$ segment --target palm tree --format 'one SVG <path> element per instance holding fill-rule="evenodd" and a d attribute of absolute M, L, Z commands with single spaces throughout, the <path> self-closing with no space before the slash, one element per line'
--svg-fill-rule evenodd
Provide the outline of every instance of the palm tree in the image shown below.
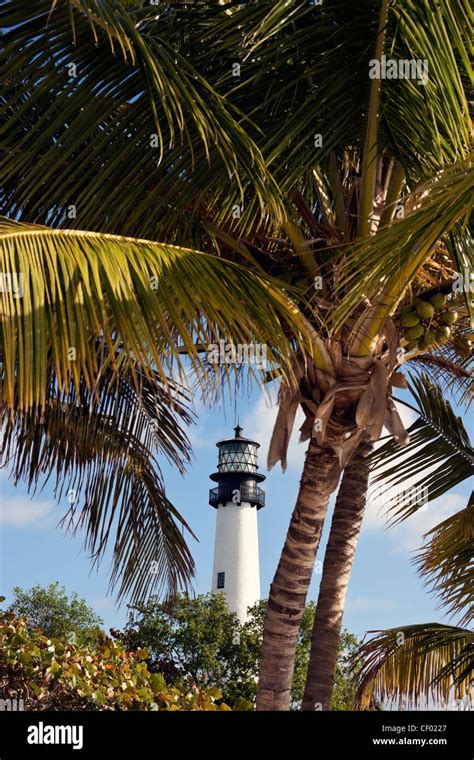
<path fill-rule="evenodd" d="M 383 352 L 383 338 L 390 344 L 388 316 L 395 315 L 401 299 L 414 288 L 417 295 L 441 279 L 439 267 L 450 256 L 456 268 L 464 254 L 459 237 L 459 221 L 469 212 L 469 204 L 455 211 L 451 200 L 438 194 L 441 168 L 469 151 L 469 127 L 467 103 L 463 85 L 466 42 L 462 42 L 448 8 L 436 18 L 428 4 L 401 3 L 391 9 L 390 25 L 386 26 L 388 3 L 383 3 L 372 55 L 380 59 L 384 42 L 402 58 L 415 51 L 421 60 L 436 57 L 436 40 L 451 38 L 452 57 L 449 65 L 440 55 L 435 62 L 437 83 L 430 92 L 436 101 L 436 114 L 430 110 L 422 94 L 413 86 L 384 84 L 381 101 L 378 81 L 373 82 L 368 95 L 365 147 L 358 151 L 348 140 L 329 144 L 327 157 L 312 168 L 312 204 L 296 196 L 310 234 L 306 238 L 288 224 L 286 230 L 310 276 L 319 275 L 327 290 L 320 293 L 320 311 L 312 318 L 330 324 L 328 348 L 332 361 L 316 365 L 319 375 L 308 372 L 296 393 L 290 388 L 283 396 L 269 463 L 285 459 L 285 449 L 297 405 L 303 400 L 310 421 L 331 419 L 335 429 L 316 431 L 308 449 L 299 495 L 271 593 L 265 628 L 258 706 L 263 709 L 287 709 L 295 639 L 330 493 L 335 488 L 340 470 L 361 437 L 368 420 L 372 423 L 371 437 L 377 438 L 387 406 L 382 393 L 375 408 L 368 403 L 375 394 L 367 391 L 360 409 L 354 409 L 361 396 L 349 384 L 365 356 Z M 247 32 L 248 57 L 257 56 L 261 68 L 275 61 L 292 48 L 293 76 L 301 89 L 306 76 L 294 64 L 300 54 L 315 90 L 322 94 L 331 89 L 331 76 L 319 79 L 316 65 L 312 71 L 310 44 L 305 48 L 305 12 L 294 7 L 285 19 L 283 5 L 276 5 L 271 13 L 262 14 Z M 454 133 L 435 148 L 433 130 L 453 119 L 453 105 L 440 98 L 441 78 L 447 90 L 459 98 L 461 120 Z M 414 139 L 407 113 L 417 126 L 421 143 L 430 145 L 428 161 L 421 167 L 419 152 L 412 143 L 407 154 L 401 135 Z M 308 152 L 301 150 L 302 131 L 290 108 L 292 118 L 290 145 L 298 147 L 302 160 L 311 164 Z M 300 166 L 296 151 L 278 154 L 295 159 L 295 170 L 288 159 L 284 166 L 290 187 Z M 335 250 L 343 243 L 338 232 L 354 245 L 342 263 Z M 281 80 L 261 107 L 271 112 L 269 101 L 281 102 Z M 406 219 L 390 225 L 400 198 L 404 198 Z M 301 101 L 300 114 L 312 115 L 309 96 Z M 262 75 L 255 74 L 252 85 L 273 88 Z M 366 369 L 373 376 L 371 365 L 382 373 L 377 363 L 367 358 L 358 380 Z M 393 431 L 404 437 L 398 420 L 388 417 Z M 327 274 L 332 253 L 341 270 Z M 315 26 L 307 25 L 313 46 L 318 44 Z M 342 299 L 335 311 L 329 308 L 335 292 Z M 407 191 L 432 175 L 432 179 L 406 197 Z M 330 377 L 338 376 L 337 404 Z M 319 65 L 332 59 L 325 44 L 325 60 L 315 57 Z M 464 4 L 457 4 L 458 22 L 466 11 Z M 342 330 L 356 322 L 349 340 Z M 322 238 L 329 242 L 324 255 L 318 243 Z M 443 177 L 449 182 L 454 176 L 449 168 Z M 346 37 L 345 53 L 355 43 Z M 248 97 L 249 88 L 241 86 L 242 97 Z M 443 205 L 450 217 L 437 214 Z M 468 186 L 472 181 L 458 165 Z M 333 66 L 346 85 L 340 66 Z M 351 357 L 343 369 L 340 357 Z M 361 282 L 366 301 L 361 304 Z M 319 411 L 311 415 L 310 403 Z M 357 109 L 351 115 L 357 124 Z M 368 238 L 375 227 L 378 235 Z M 351 71 L 360 59 L 354 58 Z"/>
<path fill-rule="evenodd" d="M 300 491 L 280 563 L 272 585 L 265 629 L 258 704 L 260 708 L 283 709 L 287 707 L 295 636 L 303 607 L 329 495 L 337 483 L 338 465 L 345 463 L 343 453 L 338 464 L 333 452 L 356 445 L 358 435 L 363 435 L 364 420 L 373 422 L 371 434 L 376 439 L 386 408 L 386 402 L 381 397 L 377 415 L 367 403 L 371 394 L 366 392 L 361 409 L 356 412 L 349 395 L 348 378 L 341 369 L 341 357 L 350 356 L 353 372 L 364 356 L 382 348 L 383 329 L 389 330 L 388 316 L 395 313 L 405 293 L 414 287 L 416 294 L 425 288 L 413 279 L 418 275 L 424 284 L 436 282 L 429 264 L 423 273 L 421 267 L 439 246 L 439 241 L 448 233 L 448 249 L 443 249 L 442 256 L 451 255 L 457 268 L 462 247 L 453 246 L 448 231 L 458 234 L 458 222 L 468 211 L 468 206 L 450 218 L 436 215 L 444 204 L 439 194 L 438 176 L 405 201 L 414 209 L 403 221 L 389 225 L 404 187 L 416 187 L 416 180 L 428 177 L 450 161 L 433 144 L 433 127 L 441 117 L 447 123 L 452 117 L 452 106 L 436 97 L 438 112 L 436 118 L 428 115 L 421 96 L 412 86 L 392 88 L 385 82 L 384 119 L 379 118 L 379 83 L 375 82 L 371 88 L 368 107 L 369 119 L 362 159 L 361 178 L 350 174 L 351 160 L 344 162 L 351 145 L 345 142 L 346 154 L 331 163 L 331 152 L 325 166 L 323 179 L 318 171 L 315 180 L 318 204 L 316 220 L 306 213 L 306 219 L 313 223 L 309 239 L 293 237 L 296 249 L 303 253 L 319 247 L 310 241 L 322 238 L 320 221 L 329 222 L 332 249 L 338 245 L 336 219 L 347 240 L 356 240 L 352 249 L 336 274 L 339 279 L 336 290 L 341 296 L 341 303 L 329 318 L 331 297 L 322 292 L 320 303 L 334 338 L 352 318 L 358 328 L 355 339 L 342 340 L 342 351 L 334 340 L 328 347 L 333 359 L 332 369 L 340 381 L 335 414 L 333 408 L 335 394 L 330 391 L 331 364 L 320 364 L 317 368 L 323 376 L 304 379 L 304 402 L 308 399 L 319 409 L 313 417 L 325 422 L 332 410 L 332 440 L 317 430 L 308 450 Z M 436 17 L 425 3 L 415 9 L 412 3 L 401 3 L 391 10 L 400 23 L 395 34 L 391 26 L 392 40 L 400 58 L 405 57 L 401 51 L 414 50 L 422 58 L 433 60 L 433 41 L 447 33 L 449 10 L 444 18 Z M 254 27 L 254 37 L 249 30 L 247 38 L 253 40 L 261 61 L 265 61 L 265 42 L 270 47 L 272 33 L 275 40 L 274 48 L 294 45 L 294 50 L 301 51 L 305 40 L 303 22 L 299 28 L 297 8 L 286 22 L 277 14 L 281 7 Z M 290 390 L 282 399 L 279 427 L 270 454 L 270 463 L 283 459 L 295 407 L 303 395 Z M 401 120 L 400 115 L 408 112 L 418 126 L 423 144 L 430 144 L 430 159 L 424 167 L 419 166 L 420 157 L 412 150 L 401 159 L 401 135 L 411 131 L 406 116 Z M 450 67 L 437 60 L 437 70 L 450 92 L 456 89 L 463 105 L 459 111 L 467 116 L 467 103 L 461 88 L 463 63 Z M 470 145 L 465 126 L 458 125 L 454 139 L 464 144 L 459 153 L 450 141 L 443 142 L 451 156 L 462 154 Z M 387 8 L 383 3 L 375 56 L 381 56 Z M 320 268 L 332 256 L 332 250 L 314 257 L 324 283 L 335 281 Z M 350 227 L 345 220 L 344 206 L 359 223 Z M 453 61 L 460 50 L 458 35 L 452 42 Z M 372 238 L 365 240 L 379 217 L 379 233 Z M 392 157 L 399 162 L 393 165 L 383 149 L 387 144 L 391 145 Z M 361 282 L 369 305 L 368 309 L 361 308 Z M 324 478 L 325 486 L 317 497 L 319 482 L 316 473 Z M 403 436 L 398 421 L 394 420 L 392 430 Z M 310 113 L 307 102 L 303 102 L 300 112 Z M 309 69 L 306 49 L 300 55 Z M 418 111 L 422 111 L 425 124 L 421 126 Z M 308 32 L 315 36 L 315 27 L 308 26 Z M 320 80 L 320 93 L 328 84 Z M 465 9 L 460 5 L 456 8 L 461 16 Z M 413 27 L 417 20 L 422 34 Z M 347 424 L 340 424 L 345 411 Z M 448 169 L 445 178 L 454 176 Z M 325 205 L 325 197 L 333 202 Z M 425 203 L 418 200 L 424 194 Z M 303 160 L 310 160 L 305 152 Z"/>
<path fill-rule="evenodd" d="M 119 598 L 130 594 L 135 601 L 162 587 L 171 593 L 179 586 L 188 587 L 195 567 L 183 534 L 189 527 L 167 498 L 157 455 L 163 455 L 181 471 L 190 457 L 190 445 L 183 426 L 190 425 L 188 378 L 191 369 L 210 399 L 214 392 L 215 368 L 208 364 L 200 348 L 219 338 L 242 343 L 264 343 L 270 347 L 269 361 L 284 367 L 290 346 L 281 323 L 293 337 L 306 328 L 290 298 L 261 275 L 194 250 L 144 239 L 142 232 L 157 233 L 156 206 L 149 191 L 164 147 L 177 143 L 172 160 L 167 152 L 161 163 L 169 191 L 179 163 L 178 153 L 185 154 L 189 173 L 192 160 L 198 161 L 202 186 L 193 181 L 193 193 L 204 195 L 217 176 L 224 185 L 230 173 L 240 185 L 251 175 L 256 194 L 272 206 L 272 183 L 259 152 L 222 99 L 183 57 L 178 73 L 168 47 L 148 38 L 147 25 L 157 9 L 141 9 L 139 3 L 63 2 L 51 5 L 50 0 L 19 8 L 12 3 L 3 5 L 2 67 L 9 63 L 1 98 L 2 133 L 8 145 L 1 162 L 2 206 L 11 217 L 0 222 L 1 322 L 0 352 L 2 441 L 0 459 L 17 482 L 23 478 L 31 489 L 56 474 L 56 498 L 68 492 L 68 510 L 62 523 L 86 529 L 87 547 L 97 562 L 114 534 L 111 584 L 119 583 Z M 220 374 L 229 382 L 234 368 L 225 366 Z M 188 181 L 181 169 L 173 182 Z M 205 180 L 204 163 L 212 164 Z"/>
<path fill-rule="evenodd" d="M 171 316 L 179 315 L 178 296 L 194 303 L 180 327 L 194 327 L 172 355 L 183 376 L 180 351 L 186 351 L 201 379 L 204 374 L 200 349 L 215 332 L 271 342 L 281 402 L 268 463 L 285 462 L 287 446 L 298 404 L 307 414 L 302 438 L 309 441 L 299 495 L 271 592 L 265 626 L 258 707 L 286 709 L 289 699 L 294 649 L 329 497 L 363 437 L 377 439 L 384 423 L 399 441 L 406 437 L 390 396 L 392 385 L 399 384 L 400 304 L 446 281 L 468 264 L 472 227 L 463 223 L 470 210 L 472 181 L 467 90 L 470 42 L 462 24 L 470 12 L 466 0 L 441 1 L 435 14 L 429 2 L 370 0 L 356 6 L 346 1 L 319 6 L 281 0 L 191 6 L 183 13 L 172 4 L 159 12 L 138 2 L 57 2 L 51 15 L 49 0 L 40 0 L 19 10 L 8 1 L 2 12 L 9 28 L 4 49 L 18 62 L 9 72 L 7 102 L 2 112 L 8 154 L 1 168 L 5 212 L 26 222 L 64 226 L 65 207 L 72 202 L 75 217 L 69 226 L 140 239 L 162 240 L 211 252 L 209 267 L 242 264 L 255 285 L 241 296 L 236 268 L 232 294 L 224 281 L 201 290 L 202 279 L 193 270 L 193 288 L 175 285 Z M 385 46 L 397 58 L 430 59 L 430 78 L 425 88 L 410 82 L 369 80 L 369 58 L 380 58 Z M 274 276 L 299 287 L 303 323 L 274 282 Z M 160 312 L 159 350 L 151 360 L 162 363 L 168 337 L 179 337 Z M 305 333 L 312 343 L 294 346 L 281 376 L 276 365 L 289 357 L 281 338 L 281 321 L 288 339 Z M 259 332 L 257 310 L 264 315 L 271 287 L 275 300 L 270 335 Z M 240 324 L 242 298 L 249 304 L 251 324 Z M 393 221 L 402 203 L 407 217 Z M 80 74 L 71 78 L 68 64 Z"/>
<path fill-rule="evenodd" d="M 356 550 L 365 507 L 371 464 L 375 480 L 386 484 L 391 490 L 416 480 L 400 494 L 385 499 L 385 507 L 395 513 L 393 523 L 415 512 L 422 501 L 420 494 L 426 494 L 428 502 L 441 496 L 474 473 L 474 452 L 461 420 L 453 412 L 449 403 L 443 400 L 442 390 L 422 374 L 420 378 L 414 378 L 409 390 L 417 401 L 419 418 L 409 429 L 410 443 L 401 449 L 391 438 L 369 458 L 371 444 L 363 440 L 351 461 L 344 471 L 336 502 L 325 555 L 317 606 L 314 619 L 312 641 L 304 699 L 302 709 L 313 710 L 316 704 L 325 710 L 330 709 L 335 672 L 334 647 L 338 650 L 346 594 Z M 454 365 L 452 382 L 459 383 L 461 394 L 465 393 L 465 378 L 461 366 L 456 377 Z M 399 401 L 413 409 L 412 405 Z"/>
<path fill-rule="evenodd" d="M 360 670 L 358 674 L 358 702 L 364 708 L 370 695 L 379 700 L 402 700 L 404 704 L 415 706 L 428 703 L 431 698 L 438 704 L 462 704 L 466 698 L 472 700 L 472 688 L 474 668 L 474 633 L 470 628 L 434 623 L 425 623 L 380 631 L 360 648 L 356 658 Z M 440 597 L 443 605 L 452 613 L 463 613 L 459 626 L 468 626 L 473 616 L 473 584 L 472 547 L 474 535 L 474 493 L 467 507 L 433 528 L 428 535 L 430 539 L 416 559 L 421 575 L 426 578 Z"/>
<path fill-rule="evenodd" d="M 87 531 L 87 546 L 96 560 L 101 558 L 111 534 L 115 532 L 112 584 L 121 578 L 119 598 L 129 593 L 138 600 L 164 583 L 169 593 L 189 583 L 195 566 L 180 528 L 191 530 L 167 498 L 156 454 L 162 454 L 182 472 L 191 448 L 183 427 L 193 420 L 187 406 L 190 392 L 172 377 L 187 378 L 182 352 L 207 390 L 212 394 L 212 368 L 196 347 L 223 338 L 245 344 L 259 341 L 276 348 L 279 369 L 290 346 L 281 325 L 283 319 L 303 334 L 305 326 L 292 302 L 269 282 L 241 267 L 205 254 L 158 243 L 98 233 L 55 229 L 3 219 L 0 223 L 0 268 L 3 273 L 22 273 L 22 298 L 6 287 L 1 294 L 1 379 L 2 383 L 0 464 L 9 467 L 16 483 L 22 479 L 32 488 L 56 474 L 56 496 L 60 501 L 67 490 L 69 509 L 62 522 Z M 214 296 L 221 286 L 229 292 L 224 306 Z M 267 290 L 264 309 L 259 301 L 262 288 Z M 75 516 L 82 500 L 82 514 Z M 201 281 L 198 296 L 194 286 Z"/>

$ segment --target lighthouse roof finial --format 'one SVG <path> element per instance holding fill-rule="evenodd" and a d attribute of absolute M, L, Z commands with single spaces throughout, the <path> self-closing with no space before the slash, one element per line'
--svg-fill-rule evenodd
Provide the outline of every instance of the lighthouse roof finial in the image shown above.
<path fill-rule="evenodd" d="M 241 433 L 243 429 L 238 423 L 234 428 L 235 434 L 235 438 L 239 438 Z"/>

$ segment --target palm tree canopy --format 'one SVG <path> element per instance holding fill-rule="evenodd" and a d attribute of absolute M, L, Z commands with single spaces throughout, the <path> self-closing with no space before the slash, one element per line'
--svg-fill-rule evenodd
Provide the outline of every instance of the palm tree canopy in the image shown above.
<path fill-rule="evenodd" d="M 426 545 L 419 553 L 416 560 L 421 577 L 425 578 L 431 589 L 440 597 L 442 605 L 451 613 L 462 614 L 461 625 L 470 625 L 474 614 L 474 491 L 465 509 L 461 510 L 434 527 L 427 535 L 429 539 Z"/>
<path fill-rule="evenodd" d="M 384 507 L 391 516 L 391 524 L 405 520 L 417 511 L 422 505 L 443 495 L 474 475 L 474 450 L 461 418 L 455 414 L 449 402 L 443 398 L 440 387 L 431 382 L 425 374 L 418 378 L 414 376 L 408 386 L 417 403 L 418 409 L 399 399 L 401 403 L 418 412 L 420 416 L 408 429 L 409 441 L 402 447 L 392 438 L 385 442 L 372 456 L 372 468 L 375 483 L 383 483 L 390 489 L 396 490 L 414 477 L 414 482 L 400 494 L 396 493 L 385 501 Z"/>
<path fill-rule="evenodd" d="M 2 208 L 9 218 L 0 225 L 1 271 L 24 274 L 25 299 L 2 291 L 2 401 L 17 415 L 32 414 L 43 432 L 47 404 L 72 389 L 92 393 L 103 372 L 98 340 L 116 383 L 123 372 L 136 393 L 156 372 L 165 392 L 171 379 L 183 383 L 190 365 L 205 390 L 216 391 L 216 373 L 203 359 L 203 347 L 223 337 L 242 343 L 262 342 L 269 346 L 270 368 L 282 373 L 284 391 L 298 377 L 298 399 L 304 398 L 310 426 L 318 412 L 328 422 L 339 391 L 355 368 L 341 358 L 350 351 L 364 398 L 354 430 L 363 432 L 362 420 L 372 420 L 374 437 L 395 414 L 387 400 L 398 336 L 391 319 L 402 300 L 450 277 L 471 261 L 472 153 L 468 100 L 472 44 L 465 27 L 472 15 L 468 0 L 440 0 L 435 13 L 429 0 L 338 2 L 314 6 L 299 1 L 275 0 L 159 6 L 132 0 L 41 0 L 19 5 L 9 0 L 1 6 L 2 36 L 0 67 L 6 72 L 0 104 Z M 429 60 L 429 80 L 425 83 L 369 80 L 369 61 L 383 47 L 396 57 Z M 379 372 L 379 362 L 365 357 L 377 353 L 389 366 L 389 372 Z M 407 208 L 406 219 L 393 220 L 399 201 Z M 314 277 L 321 276 L 324 288 L 315 296 Z M 308 354 L 317 380 L 306 375 Z M 54 377 L 56 396 L 48 394 L 49 377 Z M 290 278 L 288 285 L 273 281 L 274 275 Z M 470 299 L 466 296 L 465 317 L 472 316 Z M 404 437 L 396 419 L 391 427 Z"/>
<path fill-rule="evenodd" d="M 207 346 L 223 338 L 245 345 L 257 342 L 268 346 L 267 362 L 291 373 L 291 341 L 282 328 L 282 321 L 287 322 L 291 339 L 299 335 L 307 351 L 312 351 L 304 319 L 287 295 L 263 276 L 231 262 L 206 254 L 161 243 L 103 233 L 53 229 L 4 219 L 0 219 L 0 268 L 2 272 L 16 273 L 23 293 L 4 286 L 1 293 L 1 313 L 2 401 L 12 407 L 15 403 L 24 410 L 42 404 L 46 397 L 48 363 L 53 363 L 59 391 L 73 378 L 77 387 L 82 377 L 91 389 L 103 370 L 95 343 L 98 339 L 107 347 L 109 362 L 120 344 L 126 346 L 112 366 L 116 373 L 140 365 L 144 373 L 158 372 L 164 385 L 170 373 L 185 380 L 187 367 L 191 365 L 204 385 L 212 374 L 207 358 Z"/>
<path fill-rule="evenodd" d="M 472 679 L 474 667 L 474 632 L 465 629 L 433 623 L 427 623 L 372 632 L 378 634 L 361 646 L 354 662 L 358 674 L 357 679 L 359 684 L 358 697 L 359 704 L 363 707 L 369 706 L 372 697 L 381 701 L 388 699 L 401 699 L 410 705 L 418 705 L 425 700 L 433 699 L 437 703 L 447 704 L 450 699 L 460 699 L 471 694 Z"/>
<path fill-rule="evenodd" d="M 474 632 L 470 629 L 434 623 L 426 623 L 370 632 L 376 634 L 361 646 L 353 661 L 355 677 L 358 684 L 358 702 L 363 708 L 368 706 L 373 698 L 381 700 L 398 700 L 415 706 L 428 703 L 430 699 L 446 704 L 453 699 L 471 698 L 474 669 Z M 450 612 L 462 615 L 461 624 L 468 625 L 473 619 L 473 580 L 474 494 L 472 494 L 467 507 L 436 526 L 427 535 L 428 541 L 415 559 L 420 574 L 440 597 L 442 605 Z"/>
<path fill-rule="evenodd" d="M 299 334 L 307 352 L 314 350 L 306 334 L 305 320 L 291 300 L 263 275 L 207 254 L 159 243 L 101 233 L 54 229 L 5 219 L 0 220 L 0 272 L 16 273 L 18 289 L 1 286 L 0 362 L 2 437 L 0 463 L 8 467 L 15 481 L 25 480 L 30 489 L 56 475 L 55 496 L 61 501 L 66 490 L 75 494 L 69 515 L 62 521 L 86 529 L 86 547 L 98 561 L 114 534 L 111 585 L 119 584 L 119 597 L 141 600 L 151 592 L 189 586 L 195 567 L 179 524 L 189 530 L 184 520 L 167 498 L 157 455 L 165 455 L 180 471 L 189 459 L 190 443 L 182 427 L 191 423 L 176 376 L 187 386 L 191 369 L 210 400 L 238 369 L 230 365 L 214 367 L 208 360 L 208 347 L 220 340 L 252 345 L 257 342 L 269 347 L 265 368 L 249 367 L 256 375 L 276 364 L 281 372 L 291 375 L 294 338 Z"/>

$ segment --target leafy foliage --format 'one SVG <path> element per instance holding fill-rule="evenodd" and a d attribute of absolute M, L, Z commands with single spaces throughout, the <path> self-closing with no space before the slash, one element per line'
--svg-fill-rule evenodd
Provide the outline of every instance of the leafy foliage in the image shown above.
<path fill-rule="evenodd" d="M 392 488 L 404 483 L 408 477 L 416 477 L 415 483 L 400 496 L 396 495 L 386 503 L 387 509 L 394 511 L 393 521 L 397 522 L 405 519 L 416 511 L 421 505 L 412 497 L 421 487 L 426 488 L 429 500 L 434 500 L 474 474 L 474 450 L 461 418 L 455 414 L 449 401 L 445 400 L 440 389 L 426 375 L 419 378 L 413 378 L 409 388 L 418 405 L 419 418 L 409 428 L 410 441 L 403 448 L 392 439 L 388 441 L 375 452 L 372 459 L 375 481 L 382 481 Z"/>
<path fill-rule="evenodd" d="M 356 703 L 364 708 L 374 699 L 398 701 L 402 704 L 428 706 L 430 699 L 445 706 L 451 700 L 472 700 L 474 679 L 474 632 L 470 629 L 433 623 L 424 623 L 377 631 L 372 631 L 375 635 L 361 646 L 352 661 L 358 686 Z M 420 575 L 428 579 L 434 591 L 439 594 L 442 603 L 450 612 L 464 613 L 461 622 L 468 623 L 472 620 L 473 526 L 473 494 L 467 507 L 433 528 L 428 535 L 430 539 L 416 559 Z"/>
<path fill-rule="evenodd" d="M 336 667 L 331 709 L 344 711 L 356 709 L 356 686 L 353 678 L 352 663 L 352 659 L 360 644 L 360 640 L 346 629 L 342 630 L 339 643 L 339 655 Z"/>
<path fill-rule="evenodd" d="M 359 674 L 358 702 L 364 709 L 372 698 L 396 700 L 400 699 L 416 705 L 430 698 L 445 705 L 453 698 L 461 699 L 466 695 L 471 697 L 474 668 L 474 632 L 465 629 L 433 623 L 427 623 L 371 632 L 377 634 L 360 647 L 355 661 Z"/>
<path fill-rule="evenodd" d="M 463 613 L 460 623 L 468 626 L 474 617 L 474 492 L 467 506 L 433 528 L 427 535 L 429 539 L 426 545 L 419 553 L 416 560 L 421 577 L 425 578 L 433 591 L 439 595 L 441 602 L 450 613 Z"/>
<path fill-rule="evenodd" d="M 0 698 L 23 700 L 25 710 L 171 710 L 230 710 L 228 706 L 220 702 L 221 696 L 217 689 L 198 688 L 191 680 L 167 687 L 162 674 L 149 672 L 146 664 L 147 650 L 127 652 L 121 644 L 101 634 L 95 645 L 74 645 L 59 637 L 48 637 L 37 629 L 31 630 L 26 619 L 12 613 L 0 612 Z"/>
<path fill-rule="evenodd" d="M 99 629 L 103 621 L 87 604 L 84 599 L 79 599 L 75 592 L 68 596 L 64 587 L 60 587 L 59 581 L 44 587 L 38 584 L 26 590 L 16 586 L 13 590 L 13 599 L 7 611 L 14 614 L 18 617 L 26 618 L 28 630 L 38 629 L 47 637 L 63 638 L 82 645 L 93 644 L 98 640 Z"/>
<path fill-rule="evenodd" d="M 237 709 L 248 709 L 255 700 L 260 652 L 267 601 L 262 600 L 249 609 L 249 619 L 241 626 L 234 613 L 229 611 L 223 594 L 206 594 L 192 599 L 181 595 L 171 602 L 163 604 L 151 599 L 148 604 L 131 606 L 128 626 L 124 632 L 113 631 L 114 635 L 132 650 L 145 647 L 152 653 L 148 668 L 161 672 L 168 680 L 179 681 L 190 675 L 198 684 L 218 686 L 226 703 Z M 355 690 L 348 671 L 348 661 L 358 644 L 356 637 L 346 631 L 342 634 L 332 709 L 351 709 L 354 702 Z M 297 707 L 302 699 L 308 662 L 315 603 L 310 603 L 305 610 L 297 646 L 292 691 L 292 706 Z"/>

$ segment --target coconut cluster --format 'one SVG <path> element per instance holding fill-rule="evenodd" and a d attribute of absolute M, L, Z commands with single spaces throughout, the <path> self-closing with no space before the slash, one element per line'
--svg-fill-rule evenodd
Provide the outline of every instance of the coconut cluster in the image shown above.
<path fill-rule="evenodd" d="M 406 343 L 405 347 L 407 351 L 416 350 L 424 350 L 433 345 L 442 345 L 448 342 L 451 336 L 451 327 L 458 321 L 458 312 L 447 309 L 447 297 L 439 292 L 426 300 L 420 297 L 414 299 L 413 304 L 401 306 L 399 316 L 399 322 L 403 330 Z"/>

